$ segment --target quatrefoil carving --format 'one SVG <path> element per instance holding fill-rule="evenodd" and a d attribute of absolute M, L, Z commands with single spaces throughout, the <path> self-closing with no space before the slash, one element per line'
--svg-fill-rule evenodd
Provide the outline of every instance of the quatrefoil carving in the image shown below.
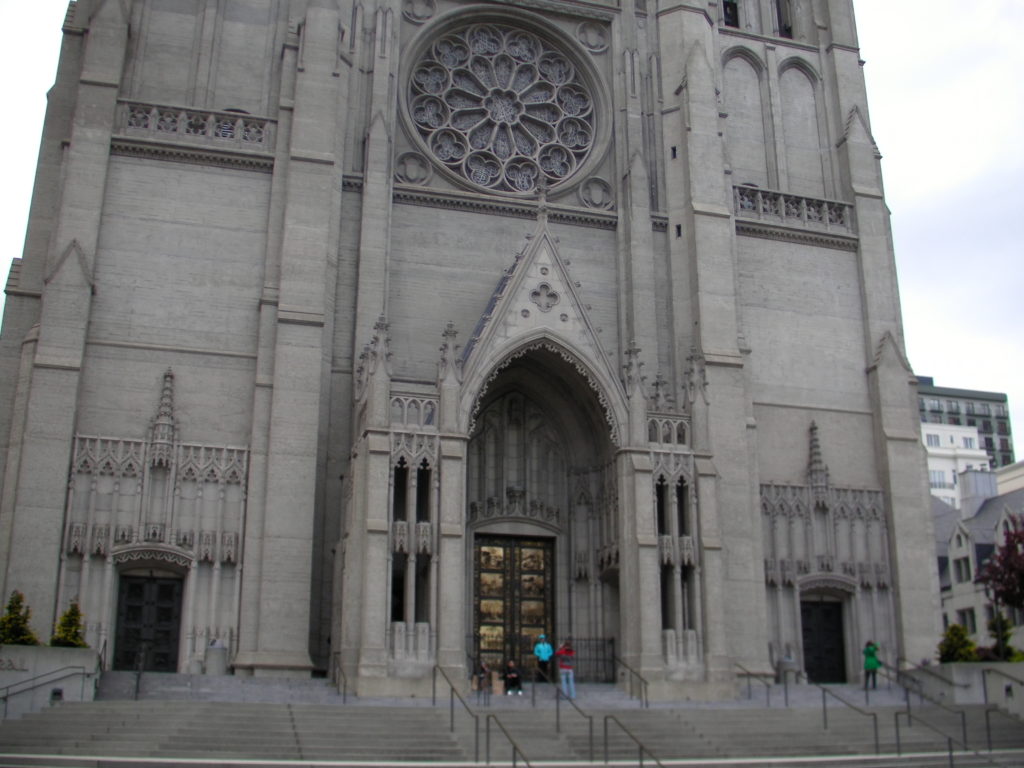
<path fill-rule="evenodd" d="M 530 300 L 538 306 L 542 312 L 546 312 L 559 302 L 560 297 L 558 293 L 554 291 L 548 283 L 542 283 L 530 293 Z"/>

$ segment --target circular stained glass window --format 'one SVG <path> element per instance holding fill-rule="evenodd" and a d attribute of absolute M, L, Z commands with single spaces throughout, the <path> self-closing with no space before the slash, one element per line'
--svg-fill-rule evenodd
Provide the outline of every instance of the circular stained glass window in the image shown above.
<path fill-rule="evenodd" d="M 414 127 L 435 159 L 450 171 L 479 188 L 511 194 L 532 194 L 542 184 L 551 188 L 572 176 L 590 154 L 595 140 L 595 99 L 575 62 L 544 39 L 528 31 L 499 23 L 467 25 L 447 32 L 429 46 L 412 69 L 408 84 L 408 112 Z"/>

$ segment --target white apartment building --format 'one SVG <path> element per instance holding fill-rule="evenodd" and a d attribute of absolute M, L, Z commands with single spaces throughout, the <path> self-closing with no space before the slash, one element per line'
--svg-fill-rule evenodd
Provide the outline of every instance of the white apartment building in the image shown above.
<path fill-rule="evenodd" d="M 959 475 L 966 470 L 989 470 L 989 458 L 985 450 L 981 447 L 977 428 L 973 427 L 925 423 L 921 423 L 921 438 L 926 448 L 930 493 L 955 508 L 960 510 L 961 500 Z"/>

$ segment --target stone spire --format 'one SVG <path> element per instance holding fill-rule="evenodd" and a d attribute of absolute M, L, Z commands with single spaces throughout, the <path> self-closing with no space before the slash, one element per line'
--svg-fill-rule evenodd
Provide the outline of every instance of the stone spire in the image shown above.
<path fill-rule="evenodd" d="M 151 423 L 150 465 L 154 467 L 169 467 L 173 457 L 173 449 L 177 430 L 174 412 L 174 374 L 169 367 L 164 374 L 162 390 L 156 415 Z"/>
<path fill-rule="evenodd" d="M 815 505 L 826 502 L 829 488 L 829 473 L 828 468 L 823 462 L 816 423 L 812 421 L 810 427 L 810 455 L 808 469 L 808 481 L 811 488 Z"/>

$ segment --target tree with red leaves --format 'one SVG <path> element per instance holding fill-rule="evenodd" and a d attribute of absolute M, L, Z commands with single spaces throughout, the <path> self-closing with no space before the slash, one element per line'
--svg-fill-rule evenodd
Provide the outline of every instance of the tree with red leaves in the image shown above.
<path fill-rule="evenodd" d="M 978 578 L 978 582 L 984 584 L 999 605 L 1024 611 L 1024 518 L 1015 515 L 1011 520 L 1012 528 L 1004 534 L 1004 541 L 986 562 Z"/>

